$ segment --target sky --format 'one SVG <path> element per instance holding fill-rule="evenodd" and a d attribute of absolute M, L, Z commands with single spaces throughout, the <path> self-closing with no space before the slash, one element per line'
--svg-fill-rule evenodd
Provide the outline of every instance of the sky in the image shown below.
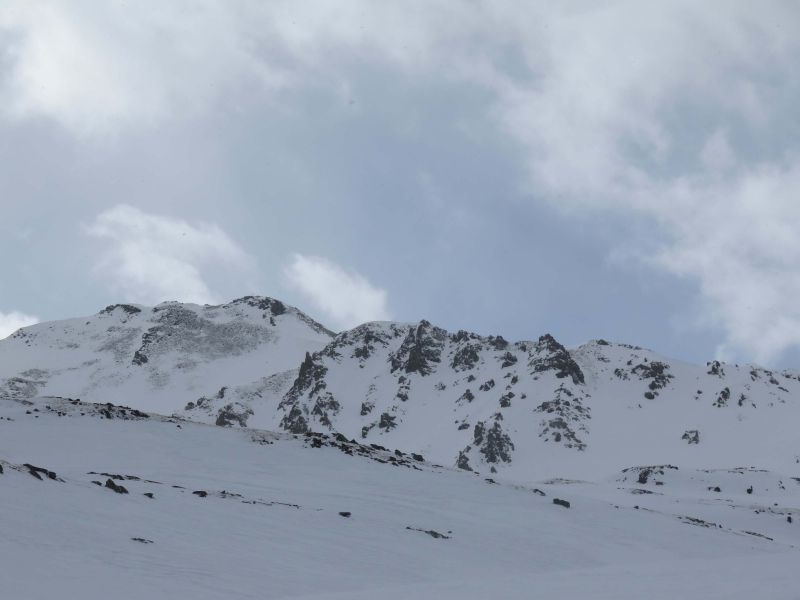
<path fill-rule="evenodd" d="M 567 346 L 598 338 L 639 345 L 695 364 L 716 359 L 800 368 L 800 36 L 800 6 L 791 1 L 513 2 L 505 0 L 380 3 L 365 1 L 89 1 L 3 0 L 0 14 L 0 338 L 30 323 L 93 314 L 110 303 L 133 302 L 150 305 L 169 300 L 215 304 L 250 294 L 273 296 L 298 307 L 336 331 L 370 320 L 429 321 L 442 327 L 522 340 L 550 333 Z"/>

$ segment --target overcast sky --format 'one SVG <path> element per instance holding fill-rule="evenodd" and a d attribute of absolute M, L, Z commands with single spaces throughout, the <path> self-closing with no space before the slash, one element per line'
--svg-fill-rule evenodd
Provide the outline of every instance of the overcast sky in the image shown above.
<path fill-rule="evenodd" d="M 631 343 L 695 363 L 718 358 L 800 368 L 800 5 L 793 1 L 544 2 L 494 1 L 224 1 L 2 0 L 0 18 L 0 338 L 25 323 L 93 314 L 108 304 L 125 301 L 153 304 L 166 300 L 218 303 L 251 293 L 281 298 L 338 331 L 374 319 L 429 320 L 443 327 L 529 340 L 548 332 L 567 345 L 595 338 Z"/>

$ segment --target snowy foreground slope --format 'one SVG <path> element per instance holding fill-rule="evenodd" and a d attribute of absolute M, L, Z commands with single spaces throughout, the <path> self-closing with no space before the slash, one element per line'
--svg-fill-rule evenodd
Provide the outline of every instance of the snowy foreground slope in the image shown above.
<path fill-rule="evenodd" d="M 245 385 L 231 385 L 193 401 L 177 414 L 196 421 L 301 433 L 309 431 L 338 432 L 362 442 L 413 449 L 444 465 L 504 476 L 519 481 L 550 477 L 588 478 L 635 464 L 671 463 L 694 468 L 720 468 L 755 466 L 800 476 L 800 379 L 797 371 L 772 371 L 756 366 L 715 363 L 699 366 L 672 360 L 642 348 L 598 340 L 567 349 L 547 334 L 538 340 L 511 343 L 500 337 L 485 337 L 462 331 L 453 334 L 424 321 L 415 324 L 369 323 L 337 335 L 324 349 L 309 353 L 299 368 Z"/>
<path fill-rule="evenodd" d="M 523 486 L 504 477 L 419 461 L 400 444 L 381 450 L 340 435 L 272 433 L 254 429 L 211 426 L 120 407 L 54 398 L 0 398 L 0 504 L 3 516 L 0 540 L 0 589 L 6 598 L 300 598 L 331 599 L 614 598 L 794 599 L 800 597 L 796 566 L 800 563 L 800 481 L 785 473 L 752 469 L 702 471 L 675 464 L 621 470 L 599 469 L 591 481 L 527 481 Z M 639 464 L 632 449 L 628 468 Z"/>
<path fill-rule="evenodd" d="M 47 394 L 136 406 L 140 409 L 171 412 L 210 390 L 226 384 L 244 383 L 297 367 L 306 352 L 322 349 L 332 339 L 332 333 L 297 309 L 273 299 L 249 296 L 218 307 L 168 302 L 152 308 L 130 304 L 112 305 L 92 316 L 40 324 L 24 328 L 0 342 L 0 395 L 21 398 Z"/>

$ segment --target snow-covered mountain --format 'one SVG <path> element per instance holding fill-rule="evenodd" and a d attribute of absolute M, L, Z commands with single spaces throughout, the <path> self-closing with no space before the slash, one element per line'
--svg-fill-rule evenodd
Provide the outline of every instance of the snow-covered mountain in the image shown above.
<path fill-rule="evenodd" d="M 597 340 L 569 349 L 547 334 L 534 341 L 507 342 L 503 337 L 446 331 L 426 321 L 411 324 L 383 322 L 368 323 L 336 335 L 295 308 L 269 298 L 246 297 L 218 307 L 165 303 L 153 308 L 116 304 L 91 317 L 25 327 L 0 343 L 0 396 L 19 398 L 51 395 L 118 404 L 221 426 L 250 427 L 294 433 L 339 432 L 350 439 L 411 450 L 442 464 L 525 481 L 545 477 L 589 478 L 599 472 L 614 472 L 635 464 L 676 464 L 704 469 L 755 466 L 793 473 L 800 465 L 800 440 L 795 431 L 800 418 L 800 379 L 796 370 L 772 371 L 756 366 L 713 362 L 700 366 L 673 360 L 638 347 Z"/>
<path fill-rule="evenodd" d="M 166 303 L 153 308 L 116 304 L 91 317 L 29 327 L 0 342 L 0 503 L 7 518 L 0 541 L 0 591 L 12 599 L 65 597 L 166 598 L 464 599 L 537 597 L 631 599 L 703 598 L 792 600 L 797 598 L 796 566 L 800 544 L 800 380 L 797 372 L 715 362 L 696 367 L 637 347 L 598 340 L 567 349 L 550 335 L 522 343 L 466 332 L 450 333 L 429 323 L 369 323 L 336 335 L 294 308 L 269 298 L 248 297 L 217 307 Z"/>
<path fill-rule="evenodd" d="M 781 470 L 798 469 L 800 442 L 795 430 L 800 420 L 800 380 L 796 371 L 772 371 L 756 366 L 711 362 L 701 367 L 669 359 L 639 347 L 596 340 L 568 350 L 548 334 L 535 341 L 508 342 L 500 336 L 485 337 L 463 331 L 452 334 L 423 320 L 417 324 L 369 323 L 337 335 L 325 348 L 307 355 L 299 368 L 244 385 L 227 387 L 191 402 L 179 414 L 190 419 L 223 425 L 250 426 L 299 433 L 310 431 L 340 432 L 351 439 L 413 449 L 440 463 L 471 470 L 498 472 L 520 480 L 548 476 L 586 477 L 599 471 L 639 464 L 679 463 L 700 468 L 757 464 Z"/>
<path fill-rule="evenodd" d="M 249 296 L 221 306 L 199 305 L 166 302 L 152 308 L 128 304 L 111 305 L 93 316 L 39 324 L 21 329 L 0 342 L 0 396 L 22 398 L 43 395 L 56 395 L 135 406 L 140 409 L 169 413 L 209 391 L 226 384 L 244 383 L 292 368 L 301 362 L 305 353 L 322 349 L 333 338 L 333 333 L 297 309 L 270 298 Z"/>

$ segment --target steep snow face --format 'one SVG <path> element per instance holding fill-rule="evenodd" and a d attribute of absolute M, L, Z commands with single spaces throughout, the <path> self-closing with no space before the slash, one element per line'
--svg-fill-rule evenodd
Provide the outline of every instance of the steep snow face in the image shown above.
<path fill-rule="evenodd" d="M 306 352 L 321 350 L 334 334 L 297 309 L 270 298 L 248 296 L 220 306 L 205 306 L 168 302 L 152 308 L 126 304 L 109 306 L 94 316 L 40 324 L 22 329 L 0 343 L 0 396 L 22 398 L 45 394 L 106 401 L 167 413 L 184 406 L 189 401 L 224 384 L 233 385 L 296 367 Z"/>
<path fill-rule="evenodd" d="M 201 407 L 191 403 L 181 414 L 188 418 L 222 425 L 253 426 L 292 432 L 337 431 L 349 438 L 413 449 L 439 462 L 469 470 L 496 472 L 521 480 L 554 476 L 591 477 L 596 473 L 641 464 L 659 464 L 674 461 L 699 468 L 756 465 L 783 470 L 798 469 L 800 450 L 793 426 L 800 418 L 797 401 L 800 386 L 797 371 L 775 372 L 751 365 L 743 366 L 712 362 L 703 367 L 668 359 L 638 347 L 597 340 L 569 350 L 547 334 L 534 341 L 509 343 L 500 336 L 486 337 L 463 331 L 452 334 L 425 321 L 414 324 L 370 323 L 342 333 L 317 353 L 308 353 L 298 368 L 248 384 L 224 389 L 215 396 L 201 398 Z"/>

